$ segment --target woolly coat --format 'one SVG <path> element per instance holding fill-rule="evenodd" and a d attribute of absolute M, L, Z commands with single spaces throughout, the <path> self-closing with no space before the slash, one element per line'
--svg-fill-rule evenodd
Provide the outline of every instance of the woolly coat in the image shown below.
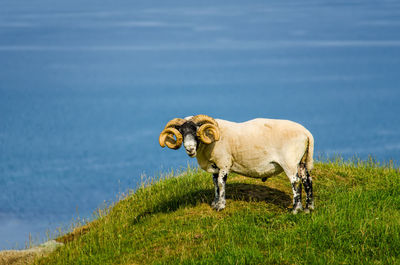
<path fill-rule="evenodd" d="M 309 171 L 313 168 L 313 154 L 314 140 L 312 134 L 300 124 L 286 120 L 264 119 L 259 118 L 241 123 L 236 123 L 219 119 L 215 119 L 218 124 L 220 132 L 220 140 L 209 144 L 200 143 L 197 150 L 197 160 L 201 168 L 206 171 L 212 173 L 217 173 L 221 169 L 250 177 L 261 178 L 269 177 L 284 172 L 297 172 L 297 167 L 299 163 L 304 163 Z"/>

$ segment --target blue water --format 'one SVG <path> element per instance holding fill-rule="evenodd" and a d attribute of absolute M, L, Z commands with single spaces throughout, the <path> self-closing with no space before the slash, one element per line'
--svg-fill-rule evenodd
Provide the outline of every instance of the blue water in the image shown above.
<path fill-rule="evenodd" d="M 30 233 L 34 241 L 41 242 L 58 227 L 65 227 L 78 218 L 90 218 L 94 210 L 105 202 L 115 201 L 119 194 L 136 187 L 142 176 L 153 176 L 171 169 L 182 169 L 196 160 L 188 158 L 184 151 L 161 149 L 158 144 L 158 135 L 168 120 L 201 113 L 238 122 L 257 117 L 289 119 L 302 123 L 314 134 L 316 155 L 329 156 L 340 154 L 348 158 L 356 155 L 364 159 L 371 153 L 378 161 L 399 160 L 400 150 L 400 72 L 400 1 L 264 1 L 92 1 L 4 1 L 0 3 L 0 248 L 24 248 Z"/>

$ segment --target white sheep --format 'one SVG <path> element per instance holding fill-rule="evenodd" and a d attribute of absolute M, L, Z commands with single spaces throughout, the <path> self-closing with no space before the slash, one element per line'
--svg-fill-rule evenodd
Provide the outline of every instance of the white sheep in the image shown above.
<path fill-rule="evenodd" d="M 300 124 L 286 120 L 265 119 L 259 118 L 241 123 L 237 123 L 219 119 L 214 119 L 205 115 L 189 116 L 184 119 L 176 118 L 167 123 L 159 138 L 159 142 L 162 147 L 168 146 L 173 149 L 178 149 L 183 143 L 187 153 L 191 157 L 196 157 L 199 165 L 204 170 L 213 174 L 213 178 L 215 189 L 215 198 L 211 206 L 218 211 L 224 209 L 226 204 L 225 195 L 225 185 L 228 173 L 233 172 L 249 177 L 260 178 L 264 181 L 269 177 L 276 175 L 284 171 L 292 184 L 293 196 L 293 214 L 303 209 L 301 201 L 302 182 L 307 196 L 305 211 L 309 212 L 314 206 L 312 188 L 312 179 L 309 172 L 313 167 L 313 154 L 314 140 L 312 134 Z"/>

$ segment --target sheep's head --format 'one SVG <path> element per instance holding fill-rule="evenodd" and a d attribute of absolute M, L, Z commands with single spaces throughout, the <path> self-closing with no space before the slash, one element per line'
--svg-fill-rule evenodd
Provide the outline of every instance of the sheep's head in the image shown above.
<path fill-rule="evenodd" d="M 197 153 L 197 149 L 199 142 L 206 144 L 210 144 L 220 139 L 220 133 L 217 122 L 212 118 L 206 115 L 196 115 L 198 116 L 189 117 L 184 119 L 176 118 L 168 122 L 164 129 L 161 133 L 159 138 L 159 142 L 161 147 L 165 147 L 166 146 L 172 149 L 179 149 L 182 144 L 183 143 L 187 153 L 190 157 L 195 157 Z"/>

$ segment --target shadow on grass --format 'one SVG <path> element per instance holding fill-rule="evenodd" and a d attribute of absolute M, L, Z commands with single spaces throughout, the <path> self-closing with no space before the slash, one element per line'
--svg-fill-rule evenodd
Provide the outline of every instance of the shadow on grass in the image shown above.
<path fill-rule="evenodd" d="M 249 184 L 243 183 L 226 184 L 226 198 L 235 201 L 245 201 L 250 202 L 250 201 L 271 203 L 282 209 L 287 209 L 291 204 L 291 197 L 283 191 L 262 185 Z M 205 189 L 187 193 L 186 193 L 181 196 L 174 197 L 169 200 L 154 206 L 153 208 L 138 215 L 133 221 L 134 224 L 140 222 L 143 218 L 152 214 L 173 212 L 183 207 L 191 206 L 195 206 L 202 202 L 210 205 L 214 198 L 214 189 Z"/>
<path fill-rule="evenodd" d="M 235 201 L 258 202 L 263 202 L 273 204 L 282 209 L 287 209 L 291 204 L 291 197 L 283 191 L 262 185 L 249 184 L 243 183 L 226 184 L 226 198 Z M 143 219 L 153 214 L 173 212 L 183 207 L 192 207 L 201 203 L 205 203 L 210 205 L 214 198 L 214 189 L 199 189 L 199 190 L 183 194 L 172 198 L 154 206 L 135 216 L 130 222 L 132 225 L 140 223 Z M 86 225 L 77 228 L 72 232 L 57 238 L 56 241 L 66 243 L 75 240 L 88 232 L 98 221 L 96 220 Z"/>
<path fill-rule="evenodd" d="M 260 202 L 264 201 L 265 202 L 274 204 L 280 208 L 284 209 L 291 205 L 291 197 L 283 191 L 266 186 L 262 185 L 249 184 L 243 183 L 234 183 L 226 185 L 226 198 L 238 201 L 253 201 Z"/>

